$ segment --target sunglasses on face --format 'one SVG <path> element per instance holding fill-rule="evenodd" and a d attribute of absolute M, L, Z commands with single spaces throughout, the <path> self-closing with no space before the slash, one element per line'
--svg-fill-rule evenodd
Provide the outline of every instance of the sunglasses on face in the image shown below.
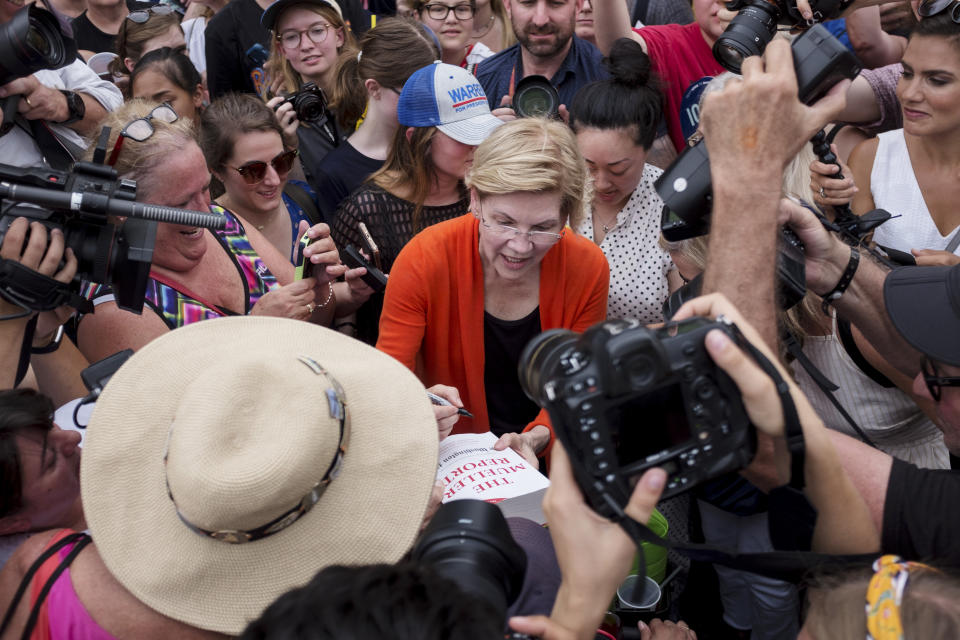
<path fill-rule="evenodd" d="M 923 0 L 920 4 L 917 10 L 918 14 L 924 18 L 934 16 L 948 9 L 953 22 L 960 23 L 960 3 L 956 0 Z"/>
<path fill-rule="evenodd" d="M 171 123 L 175 122 L 180 118 L 175 110 L 167 103 L 162 103 L 149 112 L 145 117 L 139 118 L 130 122 L 121 130 L 107 163 L 110 166 L 114 166 L 122 148 L 124 140 L 128 138 L 138 142 L 144 142 L 152 136 L 155 130 L 151 121 L 155 119 L 162 122 Z"/>
<path fill-rule="evenodd" d="M 934 362 L 927 358 L 922 365 L 922 374 L 928 390 L 931 396 L 935 401 L 939 402 L 942 394 L 942 387 L 953 387 L 960 386 L 960 377 L 941 376 Z"/>
<path fill-rule="evenodd" d="M 268 165 L 273 167 L 277 174 L 282 176 L 288 174 L 298 154 L 298 149 L 294 149 L 280 153 L 268 162 L 260 161 L 251 161 L 239 167 L 234 168 L 241 176 L 247 184 L 252 185 L 259 183 L 265 179 Z"/>
<path fill-rule="evenodd" d="M 146 9 L 133 11 L 126 16 L 126 19 L 138 24 L 146 23 L 150 19 L 151 15 L 169 15 L 175 12 L 174 7 L 167 5 L 155 5 Z"/>

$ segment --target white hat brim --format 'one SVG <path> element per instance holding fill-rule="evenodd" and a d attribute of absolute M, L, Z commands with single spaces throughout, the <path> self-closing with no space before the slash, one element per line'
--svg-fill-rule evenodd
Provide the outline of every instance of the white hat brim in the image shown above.
<path fill-rule="evenodd" d="M 113 576 L 141 601 L 160 613 L 197 627 L 236 636 L 280 594 L 307 582 L 321 569 L 332 564 L 364 564 L 397 561 L 410 548 L 417 534 L 435 481 L 438 445 L 435 418 L 421 383 L 410 371 L 391 357 L 341 334 L 303 322 L 275 318 L 243 317 L 205 321 L 175 330 L 142 348 L 111 379 L 96 405 L 89 425 L 81 466 L 82 498 L 87 522 L 100 555 Z M 311 357 L 328 369 L 344 389 L 351 425 L 350 439 L 340 475 L 334 479 L 314 508 L 284 530 L 263 539 L 243 544 L 229 544 L 194 533 L 181 522 L 166 490 L 163 457 L 168 432 L 181 395 L 210 360 L 229 358 L 231 348 L 255 354 L 261 350 Z M 321 475 L 330 461 L 317 461 L 317 472 Z M 210 426 L 229 430 L 229 423 Z M 278 384 L 264 385 L 275 393 Z"/>
<path fill-rule="evenodd" d="M 476 146 L 480 144 L 496 129 L 505 122 L 489 113 L 483 113 L 473 117 L 437 126 L 439 130 L 453 139 L 464 144 Z"/>

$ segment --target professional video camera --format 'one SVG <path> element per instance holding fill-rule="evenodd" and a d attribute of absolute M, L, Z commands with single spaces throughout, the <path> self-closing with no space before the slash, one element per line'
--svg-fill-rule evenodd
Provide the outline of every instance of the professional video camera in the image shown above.
<path fill-rule="evenodd" d="M 655 183 L 655 187 L 665 204 L 662 216 L 662 229 L 667 240 L 677 240 L 702 235 L 707 232 L 709 215 L 712 207 L 712 191 L 709 160 L 706 145 L 702 140 L 685 149 Z M 812 104 L 822 97 L 843 78 L 853 79 L 860 72 L 861 66 L 857 58 L 821 25 L 816 25 L 792 41 L 792 49 L 800 100 L 806 104 Z"/>
<path fill-rule="evenodd" d="M 18 11 L 10 21 L 0 26 L 0 86 L 43 69 L 57 69 L 70 63 L 76 58 L 77 50 L 74 40 L 62 34 L 56 16 L 32 4 Z M 3 120 L 0 129 L 0 135 L 6 134 L 13 125 L 20 96 L 15 95 L 2 99 Z"/>
<path fill-rule="evenodd" d="M 299 121 L 317 128 L 334 143 L 336 143 L 336 133 L 333 127 L 333 117 L 328 107 L 323 90 L 313 82 L 307 82 L 296 92 L 286 97 L 277 107 L 283 104 L 292 104 Z"/>
<path fill-rule="evenodd" d="M 694 318 L 652 331 L 636 320 L 608 320 L 579 335 L 567 330 L 549 330 L 530 341 L 521 354 L 518 373 L 520 384 L 530 398 L 549 412 L 555 433 L 569 453 L 577 481 L 595 511 L 610 518 L 623 514 L 616 512 L 628 501 L 632 488 L 631 481 L 648 468 L 657 466 L 667 470 L 668 478 L 663 497 L 670 497 L 726 472 L 744 468 L 753 458 L 757 441 L 734 382 L 718 368 L 703 347 L 707 332 L 717 328 L 739 342 L 739 331 L 729 321 Z"/>
<path fill-rule="evenodd" d="M 527 566 L 526 554 L 513 538 L 501 509 L 481 500 L 465 500 L 450 501 L 439 508 L 411 551 L 411 558 L 431 567 L 440 574 L 456 583 L 465 593 L 490 606 L 492 614 L 505 621 L 508 608 L 516 601 L 522 589 Z M 512 638 L 528 637 L 513 633 Z"/>
<path fill-rule="evenodd" d="M 809 23 L 801 15 L 794 0 L 731 0 L 726 3 L 727 10 L 739 12 L 713 46 L 714 57 L 728 70 L 739 73 L 743 60 L 752 55 L 760 55 L 776 33 L 778 23 L 797 29 L 805 29 L 813 23 L 836 18 L 850 4 L 850 0 L 812 0 L 811 7 L 814 16 Z"/>
<path fill-rule="evenodd" d="M 108 166 L 79 162 L 69 173 L 40 168 L 26 169 L 0 164 L 0 245 L 13 221 L 19 216 L 40 222 L 49 229 L 59 228 L 63 232 L 66 246 L 72 248 L 78 260 L 78 270 L 73 284 L 64 284 L 29 269 L 16 261 L 0 259 L 0 296 L 26 309 L 37 311 L 50 310 L 66 304 L 85 312 L 93 311 L 91 303 L 78 294 L 79 284 L 82 280 L 112 286 L 119 307 L 137 313 L 141 312 L 152 259 L 157 221 L 211 229 L 223 228 L 226 220 L 216 215 L 134 202 L 137 183 L 118 178 L 115 170 Z"/>

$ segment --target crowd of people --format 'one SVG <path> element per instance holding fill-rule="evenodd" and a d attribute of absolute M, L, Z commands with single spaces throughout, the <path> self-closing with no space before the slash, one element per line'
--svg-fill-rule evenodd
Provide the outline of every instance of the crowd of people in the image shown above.
<path fill-rule="evenodd" d="M 950 508 L 960 489 L 960 0 L 855 0 L 840 15 L 805 0 L 789 3 L 799 22 L 823 21 L 865 68 L 809 105 L 800 101 L 790 39 L 783 31 L 733 75 L 712 51 L 737 13 L 717 0 L 46 0 L 0 0 L 0 30 L 14 32 L 21 12 L 50 11 L 78 57 L 57 68 L 3 66 L 0 158 L 12 176 L 20 169 L 91 167 L 144 204 L 204 213 L 195 223 L 150 222 L 144 248 L 130 218 L 96 218 L 119 229 L 104 245 L 79 244 L 71 213 L 41 222 L 25 206 L 0 214 L 0 638 L 494 638 L 510 632 L 553 640 L 641 637 L 645 640 L 960 638 L 960 520 Z M 580 333 L 609 319 L 630 318 L 653 328 L 698 317 L 731 322 L 739 337 L 715 329 L 698 345 L 739 395 L 756 442 L 753 462 L 674 497 L 676 481 L 693 458 L 651 457 L 626 483 L 604 457 L 609 443 L 625 468 L 637 440 L 661 442 L 668 426 L 639 413 L 606 411 L 599 429 L 589 402 L 576 405 L 587 449 L 530 393 L 527 345 L 550 329 Z M 494 563 L 460 551 L 431 564 L 415 552 L 444 508 L 437 473 L 439 443 L 452 435 L 486 433 L 551 479 L 543 501 L 546 527 L 522 518 L 491 520 Z M 676 242 L 660 234 L 671 214 L 658 191 L 674 159 L 700 144 L 710 156 L 709 233 Z M 654 606 L 638 612 L 617 589 L 638 567 L 636 524 L 667 516 L 672 573 Z M 642 394 L 658 373 L 622 352 L 599 382 L 548 388 L 552 396 Z M 520 81 L 535 76 L 554 90 L 552 114 L 531 117 L 514 103 Z M 788 309 L 782 279 L 785 236 L 799 241 L 804 295 Z M 482 594 L 500 585 L 456 577 L 445 561 L 465 572 L 519 572 L 522 578 L 502 601 Z M 708 391 L 671 400 L 691 420 L 702 420 Z M 136 275 L 110 252 L 134 246 L 150 265 Z M 596 493 L 619 481 L 625 496 L 598 507 Z M 99 259 L 115 270 L 108 282 L 89 279 Z M 560 364 L 570 374 L 590 363 L 575 353 Z M 723 443 L 698 430 L 704 452 Z M 491 532 L 468 543 L 491 546 Z M 690 551 L 703 540 L 713 555 Z"/>

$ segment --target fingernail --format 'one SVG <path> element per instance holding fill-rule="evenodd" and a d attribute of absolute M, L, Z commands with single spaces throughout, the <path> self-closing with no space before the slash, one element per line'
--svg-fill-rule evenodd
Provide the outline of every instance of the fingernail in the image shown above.
<path fill-rule="evenodd" d="M 854 190 L 853 188 L 854 193 L 855 193 L 859 192 L 859 188 L 855 186 L 854 185 Z"/>
<path fill-rule="evenodd" d="M 654 469 L 646 476 L 646 483 L 649 488 L 657 490 L 661 489 L 664 485 L 666 480 L 666 473 L 660 469 Z"/>
<path fill-rule="evenodd" d="M 721 352 L 729 346 L 730 342 L 729 338 L 722 332 L 718 330 L 714 330 L 707 333 L 706 340 L 707 345 L 712 351 Z"/>
<path fill-rule="evenodd" d="M 803 17 L 807 20 L 813 19 L 812 18 L 812 12 L 808 10 L 807 10 L 803 12 Z"/>
<path fill-rule="evenodd" d="M 643 631 L 647 629 L 647 625 L 642 621 L 638 621 L 638 630 Z"/>

